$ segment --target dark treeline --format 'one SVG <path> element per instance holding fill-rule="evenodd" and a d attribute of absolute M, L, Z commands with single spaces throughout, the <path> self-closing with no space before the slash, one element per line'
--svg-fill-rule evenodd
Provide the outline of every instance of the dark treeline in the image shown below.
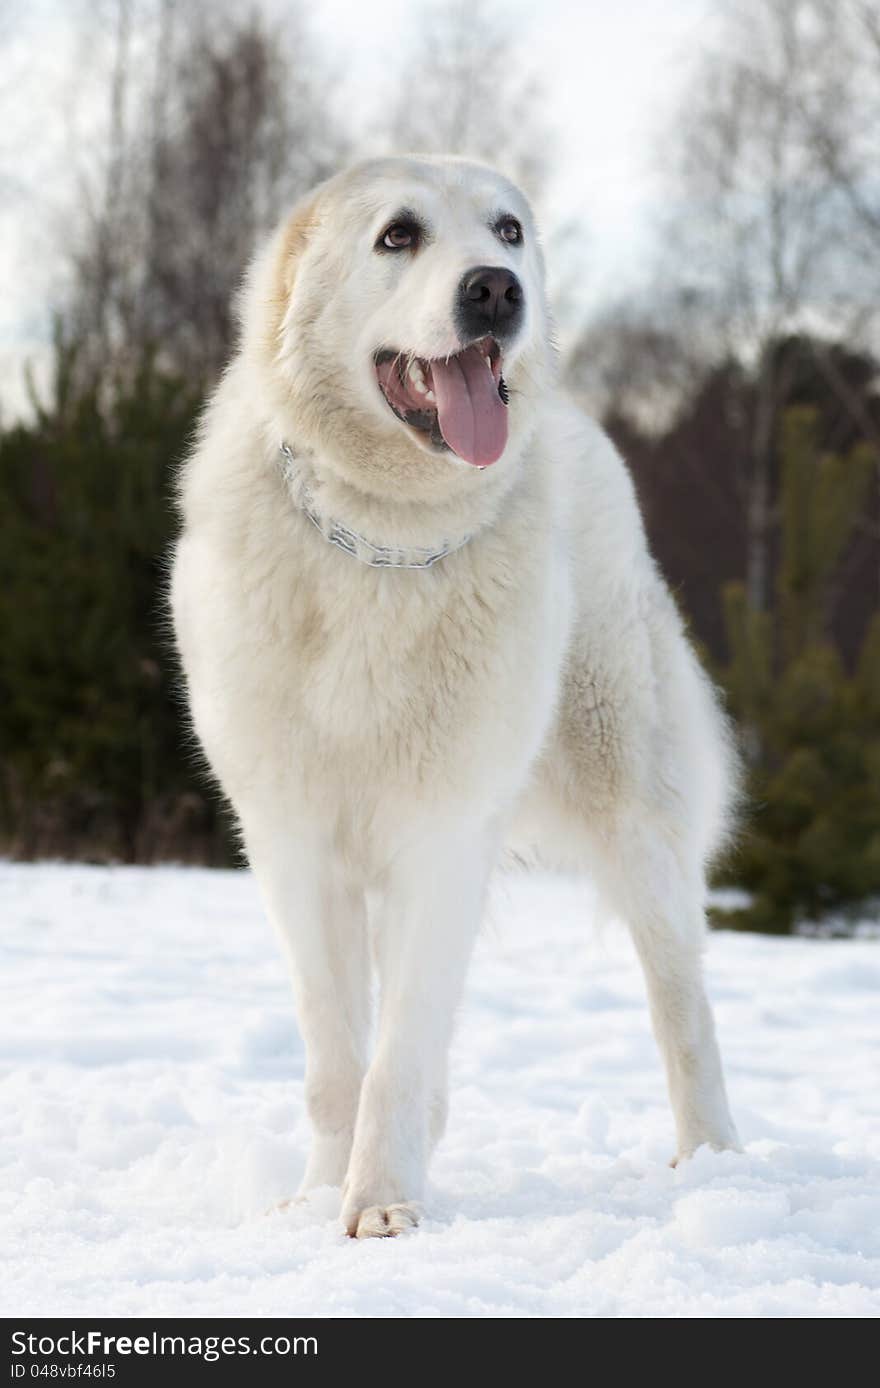
<path fill-rule="evenodd" d="M 880 208 L 863 147 L 866 128 L 880 133 L 880 38 L 870 6 L 821 0 L 745 0 L 726 11 L 723 52 L 703 55 L 667 141 L 671 216 L 658 238 L 658 276 L 629 302 L 615 304 L 574 338 L 562 364 L 570 387 L 602 418 L 632 467 L 653 548 L 737 723 L 748 779 L 742 833 L 719 878 L 746 891 L 728 923 L 785 931 L 801 919 L 854 909 L 880 892 L 880 367 L 873 352 L 871 312 L 880 288 Z M 110 43 L 107 146 L 70 244 L 69 291 L 58 312 L 51 384 L 33 395 L 31 414 L 0 432 L 0 852 L 22 857 L 66 856 L 98 860 L 234 862 L 232 829 L 188 739 L 163 610 L 164 563 L 174 534 L 173 479 L 205 394 L 231 347 L 234 290 L 255 241 L 313 183 L 364 150 L 322 100 L 327 70 L 288 16 L 283 38 L 259 17 L 179 7 L 155 0 L 142 33 L 136 7 L 118 0 Z M 435 100 L 445 118 L 410 130 L 398 143 L 492 155 L 504 142 L 503 103 L 479 101 L 473 65 L 475 23 L 500 64 L 522 118 L 506 166 L 536 190 L 545 171 L 540 91 L 517 78 L 514 44 L 489 7 L 434 6 L 401 81 L 395 121 Z M 395 140 L 372 131 L 369 148 L 394 148 Z M 837 101 L 846 71 L 849 107 Z M 758 12 L 763 43 L 750 41 Z"/>

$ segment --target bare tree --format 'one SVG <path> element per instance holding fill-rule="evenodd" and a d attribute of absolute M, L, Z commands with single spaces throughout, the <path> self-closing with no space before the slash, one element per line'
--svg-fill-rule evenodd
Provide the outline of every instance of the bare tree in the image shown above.
<path fill-rule="evenodd" d="M 432 0 L 415 11 L 417 27 L 407 52 L 399 99 L 392 109 L 390 140 L 396 152 L 455 153 L 482 160 L 509 174 L 533 196 L 539 193 L 548 169 L 550 141 L 543 113 L 544 101 L 539 83 L 524 70 L 521 44 L 513 38 L 504 12 L 489 0 Z"/>
<path fill-rule="evenodd" d="M 854 251 L 861 259 L 861 274 L 872 275 L 875 287 L 880 286 L 880 191 L 877 180 L 877 162 L 880 149 L 880 12 L 876 0 L 811 0 L 807 8 L 810 22 L 821 39 L 821 59 L 799 97 L 805 134 L 819 164 L 846 206 Z"/>
<path fill-rule="evenodd" d="M 670 260 L 716 329 L 719 355 L 745 356 L 753 365 L 757 385 L 755 406 L 742 442 L 740 475 L 746 514 L 747 548 L 746 590 L 750 608 L 761 611 L 769 602 L 773 491 L 771 478 L 775 424 L 791 389 L 784 356 L 774 347 L 784 335 L 813 324 L 826 324 L 836 319 L 852 288 L 841 246 L 847 221 L 806 136 L 801 116 L 803 97 L 823 59 L 822 37 L 810 14 L 812 0 L 739 0 L 724 7 L 717 48 L 703 57 L 678 115 L 677 144 L 679 156 L 671 171 L 677 197 L 667 229 Z"/>
<path fill-rule="evenodd" d="M 876 175 L 880 148 L 880 10 L 875 0 L 811 0 L 808 10 L 813 29 L 821 36 L 821 58 L 800 95 L 799 110 L 804 138 L 841 209 L 847 225 L 839 252 L 858 291 L 850 336 L 876 345 L 880 283 L 880 186 Z M 859 392 L 853 390 L 840 371 L 834 354 L 818 349 L 816 355 L 817 365 L 843 408 L 850 414 L 872 451 L 880 479 L 880 431 Z"/>
<path fill-rule="evenodd" d="M 234 328 L 232 298 L 255 242 L 306 189 L 335 169 L 346 149 L 322 98 L 321 69 L 294 11 L 286 13 L 283 36 L 254 13 L 238 19 L 231 8 L 151 0 L 146 18 L 142 0 L 134 36 L 133 0 L 115 0 L 115 39 L 108 95 L 107 151 L 82 200 L 87 210 L 75 256 L 72 300 L 66 316 L 73 336 L 80 342 L 82 369 L 93 373 L 126 371 L 149 351 L 170 367 L 206 379 L 216 375 L 228 351 Z M 133 65 L 130 51 L 136 38 L 143 59 Z"/>
<path fill-rule="evenodd" d="M 173 108 L 165 113 L 152 141 L 146 253 L 142 291 L 143 331 L 159 345 L 172 338 L 185 366 L 215 374 L 227 351 L 233 328 L 231 299 L 255 242 L 305 190 L 334 170 L 342 156 L 341 142 L 313 84 L 314 64 L 302 34 L 295 35 L 288 15 L 284 43 L 254 15 L 242 21 L 202 22 L 179 47 L 173 70 Z"/>
<path fill-rule="evenodd" d="M 670 127 L 664 131 L 657 161 L 665 165 L 668 195 L 656 281 L 640 303 L 619 307 L 581 339 L 569 366 L 576 383 L 595 390 L 633 416 L 663 421 L 700 376 L 728 361 L 745 362 L 755 384 L 747 411 L 739 399 L 732 401 L 728 425 L 737 443 L 739 492 L 745 517 L 747 597 L 750 609 L 760 611 L 770 602 L 772 537 L 776 520 L 773 477 L 777 422 L 791 395 L 797 354 L 779 348 L 790 334 L 804 334 L 829 374 L 835 371 L 835 356 L 822 350 L 823 337 L 863 341 L 876 296 L 876 283 L 853 252 L 853 207 L 833 173 L 827 140 L 820 130 L 834 131 L 835 148 L 843 148 L 844 131 L 860 149 L 859 113 L 847 105 L 840 49 L 829 43 L 832 0 L 723 0 L 717 12 L 713 43 L 699 54 Z M 867 10 L 867 0 L 843 0 L 852 9 Z M 863 400 L 853 395 L 852 406 L 864 412 Z"/>
<path fill-rule="evenodd" d="M 74 229 L 64 228 L 74 275 L 73 301 L 69 307 L 67 331 L 84 345 L 80 360 L 85 371 L 94 372 L 98 362 L 106 361 L 118 344 L 118 317 L 121 295 L 126 279 L 126 247 L 131 237 L 131 205 L 128 195 L 130 136 L 128 120 L 131 82 L 131 52 L 133 21 L 132 0 L 112 0 L 112 7 L 92 16 L 90 22 L 100 27 L 111 51 L 107 79 L 107 118 L 102 151 L 91 170 L 79 169 L 77 184 L 79 212 Z"/>

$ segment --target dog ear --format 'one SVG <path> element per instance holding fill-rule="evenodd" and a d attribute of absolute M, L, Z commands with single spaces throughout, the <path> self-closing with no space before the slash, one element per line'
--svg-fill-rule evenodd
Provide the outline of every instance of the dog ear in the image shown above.
<path fill-rule="evenodd" d="M 242 346 L 270 364 L 276 361 L 281 342 L 283 326 L 300 264 L 319 220 L 319 207 L 323 189 L 322 185 L 309 193 L 292 211 L 285 222 L 259 251 L 251 263 L 236 296 L 235 307 L 240 325 Z"/>
<path fill-rule="evenodd" d="M 313 191 L 293 209 L 286 222 L 252 262 L 237 297 L 236 306 L 245 343 L 271 363 L 276 360 L 284 324 L 300 263 L 318 221 L 319 189 Z"/>
<path fill-rule="evenodd" d="M 276 313 L 276 321 L 279 328 L 289 305 L 300 263 L 318 219 L 317 212 L 319 199 L 312 194 L 294 210 L 281 234 L 275 266 L 273 291 Z"/>

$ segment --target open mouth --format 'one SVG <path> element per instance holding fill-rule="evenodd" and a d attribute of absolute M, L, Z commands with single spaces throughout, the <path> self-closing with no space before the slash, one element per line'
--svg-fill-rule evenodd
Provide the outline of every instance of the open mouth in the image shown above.
<path fill-rule="evenodd" d="M 508 394 L 502 373 L 502 353 L 494 338 L 487 336 L 447 358 L 425 359 L 400 351 L 382 349 L 374 354 L 374 367 L 378 383 L 388 405 L 399 419 L 426 436 L 430 443 L 437 448 L 447 447 L 462 459 L 481 468 L 497 461 L 506 446 L 508 431 Z"/>

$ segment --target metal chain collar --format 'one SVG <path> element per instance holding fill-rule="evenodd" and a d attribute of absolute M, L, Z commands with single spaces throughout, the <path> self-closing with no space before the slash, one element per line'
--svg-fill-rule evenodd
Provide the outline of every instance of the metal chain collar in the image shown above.
<path fill-rule="evenodd" d="M 297 464 L 294 453 L 287 443 L 283 442 L 279 446 L 282 457 L 281 469 L 295 502 L 326 540 L 370 567 L 383 568 L 426 569 L 463 547 L 471 538 L 470 533 L 455 542 L 444 542 L 436 547 L 394 547 L 375 544 L 357 532 L 337 521 L 322 515 L 317 508 L 309 488 Z"/>

